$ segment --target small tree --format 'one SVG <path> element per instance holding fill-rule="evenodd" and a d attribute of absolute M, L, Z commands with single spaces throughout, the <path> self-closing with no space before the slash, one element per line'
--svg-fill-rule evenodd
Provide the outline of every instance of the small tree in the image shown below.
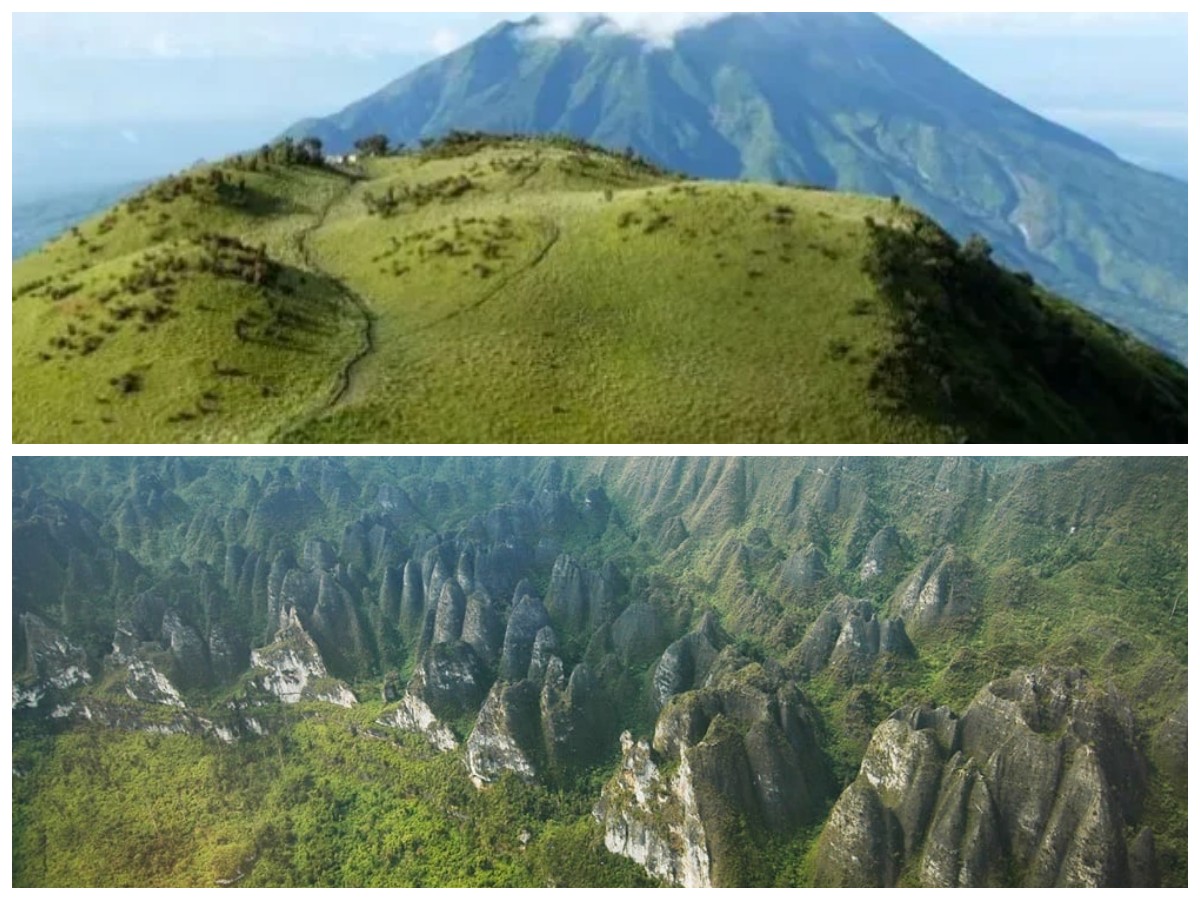
<path fill-rule="evenodd" d="M 976 234 L 970 237 L 963 246 L 962 251 L 964 258 L 971 262 L 983 262 L 991 260 L 994 252 L 993 248 L 985 238 Z"/>
<path fill-rule="evenodd" d="M 355 143 L 355 147 L 361 155 L 368 156 L 387 156 L 389 152 L 389 140 L 387 136 L 382 134 L 377 134 L 359 140 Z"/>
<path fill-rule="evenodd" d="M 307 137 L 302 140 L 300 144 L 300 150 L 303 157 L 310 163 L 319 163 L 323 161 L 323 143 L 318 137 Z"/>

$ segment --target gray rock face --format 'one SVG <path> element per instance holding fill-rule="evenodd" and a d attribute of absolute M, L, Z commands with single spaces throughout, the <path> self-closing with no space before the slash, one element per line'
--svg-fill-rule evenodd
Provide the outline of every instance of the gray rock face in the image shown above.
<path fill-rule="evenodd" d="M 210 673 L 206 643 L 191 625 L 186 624 L 174 610 L 168 610 L 163 617 L 162 632 L 162 640 L 169 649 L 173 657 L 175 678 L 179 684 L 185 688 L 204 684 L 210 680 Z"/>
<path fill-rule="evenodd" d="M 525 681 L 514 685 L 497 683 L 489 693 L 466 745 L 468 770 L 472 780 L 480 789 L 496 781 L 506 772 L 511 772 L 524 781 L 532 783 L 537 779 L 538 773 L 531 750 L 540 744 L 540 725 L 539 692 L 532 682 Z"/>
<path fill-rule="evenodd" d="M 569 556 L 560 556 L 553 567 L 545 607 L 558 628 L 572 634 L 589 635 L 612 618 L 614 602 L 619 590 L 615 572 L 597 572 L 586 569 Z"/>
<path fill-rule="evenodd" d="M 495 664 L 499 658 L 506 631 L 502 616 L 487 594 L 477 591 L 468 598 L 462 630 L 462 640 L 473 648 L 480 659 L 490 666 Z"/>
<path fill-rule="evenodd" d="M 796 589 L 808 589 L 816 586 L 828 576 L 823 553 L 814 545 L 810 544 L 794 553 L 783 565 L 782 576 L 784 584 Z"/>
<path fill-rule="evenodd" d="M 219 682 L 228 683 L 235 679 L 246 667 L 249 657 L 249 648 L 240 631 L 218 623 L 211 629 L 208 642 L 208 655 L 212 673 Z"/>
<path fill-rule="evenodd" d="M 953 546 L 946 546 L 931 555 L 901 587 L 893 600 L 892 607 L 894 615 L 903 618 L 914 632 L 930 629 L 970 615 L 975 611 L 974 597 L 966 578 L 966 562 Z"/>
<path fill-rule="evenodd" d="M 375 498 L 375 504 L 380 510 L 401 521 L 419 516 L 419 511 L 408 494 L 400 487 L 393 485 L 382 485 Z"/>
<path fill-rule="evenodd" d="M 355 567 L 361 571 L 370 571 L 374 562 L 371 550 L 371 540 L 366 524 L 361 520 L 347 525 L 344 529 L 338 556 L 348 564 Z"/>
<path fill-rule="evenodd" d="M 671 696 L 701 685 L 707 677 L 720 652 L 729 642 L 712 614 L 707 612 L 695 630 L 669 646 L 656 666 L 652 682 L 652 688 L 654 699 L 659 707 L 663 706 Z"/>
<path fill-rule="evenodd" d="M 612 625 L 611 638 L 617 656 L 626 666 L 649 663 L 663 652 L 666 641 L 665 630 L 657 613 L 651 605 L 643 602 L 636 602 L 627 607 Z"/>
<path fill-rule="evenodd" d="M 470 645 L 457 641 L 435 644 L 422 657 L 410 681 L 407 693 L 419 699 L 440 719 L 451 720 L 478 710 L 487 691 L 484 667 L 474 649 Z"/>
<path fill-rule="evenodd" d="M 507 681 L 520 681 L 529 670 L 534 643 L 540 631 L 550 625 L 550 617 L 542 602 L 529 594 L 525 594 L 518 601 L 509 618 L 502 651 L 500 666 L 500 679 Z"/>
<path fill-rule="evenodd" d="M 458 748 L 458 742 L 452 731 L 439 720 L 427 703 L 413 693 L 406 693 L 395 710 L 377 720 L 377 724 L 393 727 L 403 731 L 421 734 L 437 749 L 443 752 L 452 752 Z"/>
<path fill-rule="evenodd" d="M 544 752 L 550 774 L 559 778 L 569 777 L 571 773 L 580 772 L 603 759 L 615 733 L 614 715 L 600 680 L 595 677 L 586 663 L 581 663 L 572 670 L 569 678 L 565 677 L 563 664 L 558 657 L 551 657 L 546 667 L 539 704 Z"/>
<path fill-rule="evenodd" d="M 279 627 L 283 627 L 287 610 L 291 608 L 299 610 L 306 616 L 310 616 L 316 607 L 319 598 L 322 576 L 322 572 L 308 572 L 295 568 L 288 568 L 281 578 L 278 596 L 280 611 Z"/>
<path fill-rule="evenodd" d="M 1120 696 L 1095 690 L 1078 670 L 1038 669 L 992 683 L 979 694 L 960 720 L 947 710 L 902 709 L 876 730 L 857 778 L 837 802 L 818 845 L 816 883 L 826 886 L 891 886 L 906 868 L 926 887 L 1004 885 L 1014 878 L 1019 885 L 1042 887 L 1129 885 L 1131 876 L 1124 829 L 1133 824 L 1146 781 L 1146 766 L 1136 746 L 1131 710 Z"/>
<path fill-rule="evenodd" d="M 659 717 L 652 746 L 636 743 L 627 734 L 622 740 L 624 755 L 621 771 L 607 784 L 594 814 L 604 827 L 608 849 L 641 863 L 649 873 L 679 886 L 708 886 L 732 883 L 736 877 L 728 873 L 745 851 L 737 823 L 785 834 L 821 815 L 833 787 L 830 769 L 815 740 L 815 717 L 801 694 L 793 686 L 782 687 L 756 664 L 719 676 L 716 685 L 672 697 Z M 664 776 L 660 767 L 678 761 L 674 776 Z"/>
<path fill-rule="evenodd" d="M 294 607 L 284 612 L 284 626 L 277 635 L 274 643 L 268 647 L 253 650 L 251 654 L 251 666 L 261 671 L 256 680 L 259 688 L 278 697 L 284 703 L 293 704 L 305 701 L 326 702 L 345 707 L 357 705 L 357 699 L 345 684 L 330 677 L 316 644 L 301 623 Z"/>
<path fill-rule="evenodd" d="M 331 571 L 324 571 L 319 574 L 317 600 L 309 620 L 310 631 L 320 647 L 327 664 L 333 672 L 348 677 L 361 673 L 363 664 L 368 655 L 366 629 L 351 598 L 350 590 L 355 589 L 352 576 L 339 567 Z"/>
<path fill-rule="evenodd" d="M 27 658 L 25 675 L 20 678 L 14 677 L 12 692 L 12 708 L 37 708 L 47 693 L 66 690 L 74 686 L 88 683 L 92 680 L 85 651 L 36 615 L 26 613 L 21 615 L 19 623 L 24 631 Z"/>
<path fill-rule="evenodd" d="M 546 680 L 546 674 L 552 660 L 556 659 L 555 654 L 558 648 L 557 638 L 552 626 L 547 626 L 538 631 L 531 650 L 527 679 L 540 684 Z"/>
<path fill-rule="evenodd" d="M 867 676 L 881 655 L 911 656 L 914 651 L 905 631 L 903 620 L 878 617 L 871 602 L 841 596 L 834 600 L 808 629 L 798 651 L 802 666 L 811 676 L 832 666 L 844 680 L 852 682 Z"/>
<path fill-rule="evenodd" d="M 402 570 L 391 566 L 384 568 L 380 589 L 378 603 L 380 611 L 384 621 L 390 623 L 396 623 L 404 637 L 410 636 L 411 632 L 406 629 L 400 621 L 403 596 L 403 590 L 404 578 Z"/>
<path fill-rule="evenodd" d="M 415 560 L 411 560 L 404 566 L 402 590 L 399 613 L 401 632 L 411 640 L 420 640 L 425 613 L 425 597 L 420 565 Z"/>
<path fill-rule="evenodd" d="M 185 704 L 180 693 L 165 675 L 160 672 L 150 663 L 142 659 L 134 658 L 128 662 L 125 692 L 132 699 L 140 702 L 184 708 Z"/>
<path fill-rule="evenodd" d="M 333 569 L 338 563 L 338 556 L 332 545 L 326 541 L 319 539 L 310 539 L 305 545 L 302 556 L 302 565 L 306 568 L 324 571 Z"/>
<path fill-rule="evenodd" d="M 433 640 L 434 645 L 458 641 L 461 637 L 466 614 L 467 599 L 458 583 L 452 580 L 446 580 L 442 585 L 435 613 Z"/>
<path fill-rule="evenodd" d="M 604 827 L 606 848 L 613 853 L 630 859 L 644 867 L 647 873 L 670 884 L 690 888 L 709 888 L 713 886 L 707 835 L 699 811 L 689 762 L 685 757 L 674 776 L 665 775 L 655 762 L 649 742 L 635 742 L 628 731 L 621 736 L 622 764 L 618 773 L 605 787 L 593 815 Z"/>
<path fill-rule="evenodd" d="M 887 526 L 879 531 L 869 543 L 859 567 L 859 576 L 861 581 L 868 582 L 877 578 L 890 576 L 903 557 L 899 532 L 892 526 Z"/>

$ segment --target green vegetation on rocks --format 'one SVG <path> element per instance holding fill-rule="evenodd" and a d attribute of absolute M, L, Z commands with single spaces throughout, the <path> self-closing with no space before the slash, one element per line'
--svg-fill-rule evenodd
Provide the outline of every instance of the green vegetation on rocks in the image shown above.
<path fill-rule="evenodd" d="M 761 886 L 825 883 L 1184 885 L 1187 871 L 1187 518 L 1184 462 L 1170 459 L 951 459 L 20 459 L 13 472 L 14 877 L 19 884 L 508 884 L 634 884 L 644 872 L 667 883 Z M 846 860 L 883 860 L 863 872 Z"/>

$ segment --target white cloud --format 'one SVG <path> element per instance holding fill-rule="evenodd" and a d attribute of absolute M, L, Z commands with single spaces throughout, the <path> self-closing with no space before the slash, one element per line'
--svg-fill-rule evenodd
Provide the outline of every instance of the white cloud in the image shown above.
<path fill-rule="evenodd" d="M 604 13 L 537 13 L 539 22 L 528 31 L 529 36 L 535 39 L 563 40 L 572 37 L 584 24 L 601 18 L 606 21 L 606 26 L 640 38 L 652 46 L 670 47 L 679 32 L 731 15 L 731 13 L 667 12 L 646 13 L 624 12 Z"/>
<path fill-rule="evenodd" d="M 431 37 L 429 44 L 430 48 L 439 55 L 448 54 L 462 46 L 467 42 L 459 32 L 453 29 L 443 27 L 437 29 Z"/>

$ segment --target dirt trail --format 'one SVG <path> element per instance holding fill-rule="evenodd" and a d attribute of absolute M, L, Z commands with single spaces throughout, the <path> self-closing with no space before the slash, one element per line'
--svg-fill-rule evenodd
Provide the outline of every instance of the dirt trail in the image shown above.
<path fill-rule="evenodd" d="M 312 221 L 293 235 L 295 248 L 304 268 L 329 282 L 361 318 L 361 342 L 357 351 L 343 364 L 336 377 L 328 399 L 298 418 L 280 428 L 276 433 L 276 438 L 286 438 L 322 416 L 344 406 L 357 385 L 356 378 L 365 363 L 376 351 L 376 319 L 369 303 L 340 279 L 322 267 L 311 246 L 310 238 L 324 227 L 332 211 L 350 195 L 355 182 L 349 181 L 318 212 Z M 497 280 L 493 287 L 475 301 L 407 333 L 414 334 L 428 331 L 481 308 L 540 266 L 544 262 L 561 238 L 561 229 L 558 223 L 548 217 L 540 221 L 544 237 L 534 254 L 520 267 Z"/>
<path fill-rule="evenodd" d="M 324 226 L 332 210 L 348 196 L 354 185 L 354 181 L 347 181 L 345 187 L 336 193 L 321 209 L 313 222 L 295 233 L 296 248 L 305 268 L 329 281 L 356 312 L 361 320 L 361 339 L 359 349 L 343 364 L 335 380 L 334 388 L 324 408 L 304 418 L 309 419 L 324 412 L 337 408 L 349 393 L 355 369 L 375 352 L 375 319 L 368 303 L 341 280 L 324 269 L 314 255 L 309 242 L 311 237 Z"/>

